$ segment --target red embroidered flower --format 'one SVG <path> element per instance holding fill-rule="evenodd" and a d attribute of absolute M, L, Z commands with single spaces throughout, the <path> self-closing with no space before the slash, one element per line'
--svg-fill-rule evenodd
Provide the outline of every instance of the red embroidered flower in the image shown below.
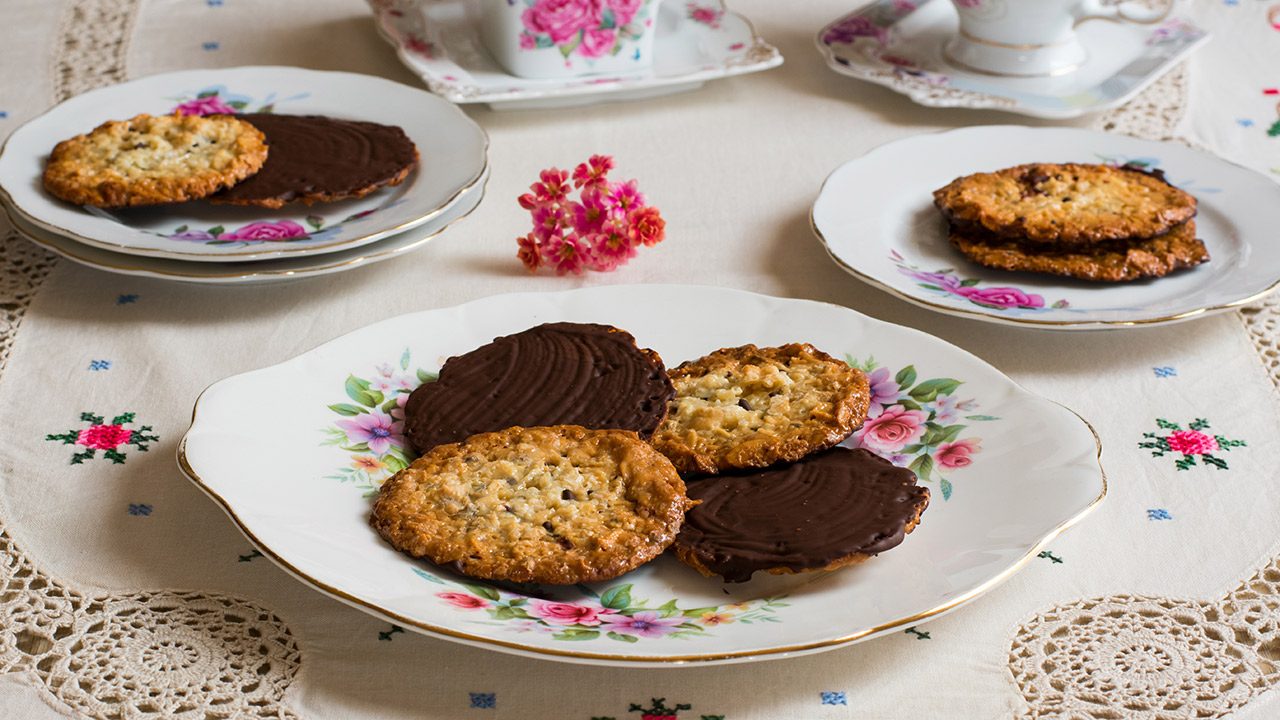
<path fill-rule="evenodd" d="M 1215 437 L 1196 431 L 1185 431 L 1179 430 L 1166 437 L 1169 446 L 1172 451 L 1181 453 L 1185 455 L 1194 455 L 1203 454 L 1215 451 L 1221 447 Z"/>
<path fill-rule="evenodd" d="M 128 442 L 134 432 L 119 425 L 98 425 L 79 431 L 76 444 L 91 448 L 107 450 L 114 449 Z"/>

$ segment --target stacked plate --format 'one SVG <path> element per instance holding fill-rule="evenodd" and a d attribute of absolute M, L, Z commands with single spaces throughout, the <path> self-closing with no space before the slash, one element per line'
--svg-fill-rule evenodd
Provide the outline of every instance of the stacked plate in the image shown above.
<path fill-rule="evenodd" d="M 61 104 L 15 131 L 0 151 L 0 200 L 15 228 L 31 240 L 74 261 L 111 272 L 204 283 L 244 284 L 335 272 L 403 254 L 426 243 L 472 211 L 481 202 L 488 172 L 486 133 L 454 105 L 427 92 L 376 77 L 284 67 L 243 67 L 166 73 L 85 93 Z M 327 116 L 400 126 L 417 145 L 421 161 L 401 185 L 382 189 L 358 199 L 311 205 L 292 204 L 278 210 L 190 202 L 164 206 L 109 211 L 67 204 L 44 192 L 41 179 L 46 158 L 57 142 L 91 130 L 104 121 L 126 119 L 142 113 L 164 115 L 178 110 L 189 113 L 252 112 Z"/>

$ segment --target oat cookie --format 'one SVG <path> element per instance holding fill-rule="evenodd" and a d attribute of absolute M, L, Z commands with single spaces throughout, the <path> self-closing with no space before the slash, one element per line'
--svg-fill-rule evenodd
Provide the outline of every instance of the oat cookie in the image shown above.
<path fill-rule="evenodd" d="M 1087 243 L 1124 238 L 1149 238 L 1166 232 L 1196 215 L 1196 199 L 1164 181 L 1161 173 L 1101 165 L 1032 163 L 989 173 L 978 173 L 957 179 L 934 193 L 934 204 L 952 223 L 966 230 L 979 227 L 1000 236 L 1044 243 Z"/>
<path fill-rule="evenodd" d="M 593 430 L 575 426 L 525 428 L 517 427 L 471 437 L 462 442 L 438 446 L 387 481 L 375 502 L 370 522 L 383 538 L 399 550 L 477 578 L 556 584 L 604 581 L 626 572 L 657 556 L 673 541 L 689 505 L 684 483 L 669 462 L 631 431 Z"/>
<path fill-rule="evenodd" d="M 1037 272 L 1096 281 L 1117 282 L 1161 277 L 1179 269 L 1194 267 L 1209 260 L 1209 254 L 1203 242 L 1196 238 L 1195 221 L 1187 221 L 1165 233 L 1149 239 L 1104 241 L 1085 246 L 1072 246 L 1059 249 L 1003 238 L 978 230 L 963 230 L 953 227 L 949 235 L 949 242 L 971 261 L 986 267 L 1005 270 Z"/>
<path fill-rule="evenodd" d="M 43 177 L 46 191 L 71 203 L 108 208 L 122 208 L 178 202 L 206 197 L 259 171 L 269 154 L 263 134 L 250 124 L 227 115 L 202 116 L 179 115 L 153 116 L 143 114 L 126 121 L 108 121 L 89 133 L 60 142 L 52 151 Z"/>
<path fill-rule="evenodd" d="M 400 184 L 418 163 L 419 155 L 415 145 L 400 127 L 327 117 L 258 113 L 237 115 L 264 133 L 271 152 L 258 174 L 209 198 L 211 203 L 246 205 L 279 208 L 292 201 L 308 204 L 358 198 L 384 187 Z"/>
<path fill-rule="evenodd" d="M 674 392 L 661 358 L 654 351 L 637 347 L 633 335 L 606 324 L 562 323 L 545 324 L 496 339 L 472 351 L 448 359 L 435 382 L 423 384 L 411 394 L 404 408 L 407 439 L 419 454 L 439 444 L 457 442 L 473 434 L 496 431 L 511 426 L 579 425 L 600 429 L 610 428 L 637 431 L 646 441 L 662 422 Z"/>
<path fill-rule="evenodd" d="M 869 388 L 865 374 L 807 344 L 790 344 L 778 347 L 759 348 L 753 345 L 722 349 L 694 361 L 687 362 L 669 372 L 676 391 L 666 419 L 653 438 L 654 446 L 669 458 L 681 473 L 714 473 L 737 468 L 759 468 L 799 458 L 839 443 L 861 425 L 869 406 Z"/>
<path fill-rule="evenodd" d="M 790 464 L 744 476 L 722 476 L 689 482 L 688 495 L 699 504 L 689 510 L 674 545 L 675 556 L 706 576 L 721 575 L 727 583 L 747 581 L 755 571 L 784 574 L 833 569 L 859 563 L 895 547 L 916 527 L 929 501 L 929 492 L 910 470 L 896 466 L 868 450 L 837 447 Z"/>

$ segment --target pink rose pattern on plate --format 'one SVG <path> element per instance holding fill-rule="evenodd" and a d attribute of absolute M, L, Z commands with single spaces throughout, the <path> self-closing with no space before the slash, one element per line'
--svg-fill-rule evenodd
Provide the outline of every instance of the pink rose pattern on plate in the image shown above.
<path fill-rule="evenodd" d="M 628 643 L 666 638 L 706 637 L 711 635 L 710 628 L 736 623 L 744 625 L 765 622 L 781 622 L 777 610 L 788 607 L 784 595 L 721 606 L 680 608 L 676 598 L 658 606 L 649 608 L 648 601 L 632 597 L 633 584 L 614 585 L 598 592 L 590 586 L 578 584 L 571 589 L 530 584 L 465 582 L 437 576 L 418 568 L 413 569 L 418 576 L 433 583 L 463 590 L 438 592 L 434 594 L 447 606 L 484 617 L 474 622 L 501 626 L 514 633 L 544 633 L 554 640 L 579 641 L 606 639 Z M 556 594 L 577 594 L 574 600 L 555 599 Z"/>
<path fill-rule="evenodd" d="M 963 399 L 958 393 L 963 381 L 950 378 L 919 379 L 913 364 L 894 372 L 869 357 L 864 362 L 847 355 L 846 362 L 868 374 L 871 399 L 867 419 L 846 443 L 853 447 L 864 447 L 900 466 L 908 467 L 924 482 L 938 482 L 944 500 L 950 498 L 954 487 L 947 475 L 969 467 L 982 449 L 980 436 L 959 437 L 969 426 L 958 421 L 992 422 L 1000 418 L 972 412 L 980 406 L 976 399 Z"/>
<path fill-rule="evenodd" d="M 1035 311 L 1070 308 L 1068 300 L 1061 299 L 1046 307 L 1043 296 L 1008 286 L 995 286 L 979 287 L 981 280 L 959 277 L 951 267 L 928 272 L 906 262 L 902 255 L 895 251 L 890 251 L 890 258 L 897 267 L 899 272 L 915 281 L 919 287 L 957 298 L 987 309 L 1002 311 L 1018 310 Z"/>
<path fill-rule="evenodd" d="M 521 12 L 522 31 L 519 40 L 521 50 L 535 50 L 556 48 L 566 60 L 575 54 L 587 60 L 620 54 L 625 44 L 641 37 L 653 24 L 647 11 L 653 0 L 524 0 L 525 7 Z"/>
<path fill-rule="evenodd" d="M 909 0 L 883 0 L 873 5 L 843 19 L 827 28 L 823 33 L 821 39 L 825 45 L 841 44 L 846 45 L 853 44 L 861 38 L 872 38 L 879 46 L 888 46 L 890 39 L 890 28 L 908 14 L 916 10 L 919 5 L 930 0 L 923 0 L 920 4 Z"/>

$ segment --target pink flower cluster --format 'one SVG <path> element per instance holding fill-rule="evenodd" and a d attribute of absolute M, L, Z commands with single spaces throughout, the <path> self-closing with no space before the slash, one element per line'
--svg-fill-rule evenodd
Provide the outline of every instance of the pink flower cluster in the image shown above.
<path fill-rule="evenodd" d="M 610 271 L 625 263 L 635 256 L 639 246 L 653 246 L 665 239 L 665 222 L 657 208 L 648 205 L 635 180 L 608 182 L 607 173 L 616 166 L 611 156 L 593 155 L 587 163 L 579 164 L 572 173 L 554 168 L 542 171 L 539 180 L 531 186 L 532 192 L 521 195 L 518 199 L 520 206 L 532 213 L 533 231 L 517 240 L 519 247 L 517 256 L 532 273 L 544 266 L 553 267 L 558 275 L 569 273 L 580 274 L 583 269 Z M 568 197 L 572 189 L 580 189 L 578 201 Z"/>

